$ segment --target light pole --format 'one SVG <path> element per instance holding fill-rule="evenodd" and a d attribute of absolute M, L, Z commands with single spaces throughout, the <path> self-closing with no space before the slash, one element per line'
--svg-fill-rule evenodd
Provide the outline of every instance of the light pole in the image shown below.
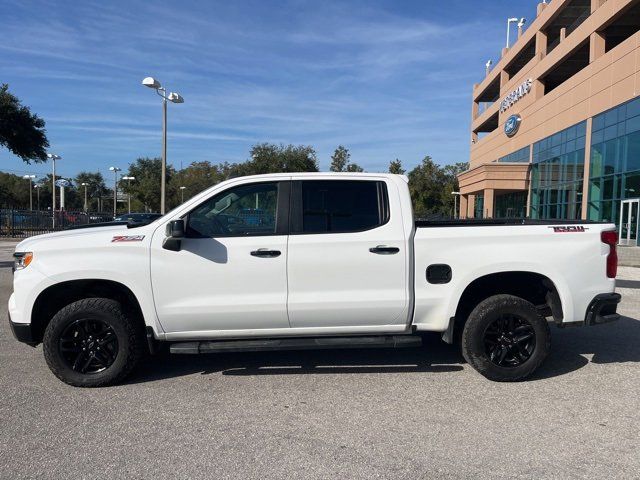
<path fill-rule="evenodd" d="M 131 195 L 130 182 L 131 180 L 135 180 L 135 177 L 133 176 L 124 176 L 123 175 L 122 180 L 127 180 L 128 182 L 128 194 L 127 192 L 128 200 L 128 213 L 131 213 Z"/>
<path fill-rule="evenodd" d="M 165 88 L 161 86 L 160 82 L 152 77 L 147 77 L 142 80 L 142 85 L 154 89 L 159 96 L 163 99 L 163 129 L 162 152 L 161 194 L 160 207 L 160 214 L 165 214 L 166 194 L 166 165 L 167 161 L 166 157 L 167 143 L 167 100 L 173 103 L 183 103 L 184 101 L 183 97 L 179 94 L 174 92 L 169 92 L 168 95 Z"/>
<path fill-rule="evenodd" d="M 55 182 L 56 178 L 55 171 L 55 164 L 56 160 L 60 160 L 61 158 L 60 156 L 52 153 L 47 153 L 47 157 L 52 161 L 52 215 L 52 226 L 55 230 L 55 211 L 56 205 Z"/>
<path fill-rule="evenodd" d="M 455 191 L 450 193 L 454 196 L 454 218 L 459 218 L 458 209 L 458 197 L 462 194 L 459 192 Z"/>
<path fill-rule="evenodd" d="M 42 185 L 40 184 L 35 184 L 34 187 L 36 189 L 37 195 L 37 211 L 40 211 L 40 190 L 42 187 Z"/>
<path fill-rule="evenodd" d="M 36 175 L 25 175 L 22 177 L 29 180 L 29 192 L 30 208 L 31 212 L 33 209 L 32 188 L 33 181 L 36 177 Z"/>
<path fill-rule="evenodd" d="M 186 188 L 185 186 L 181 186 L 179 187 L 181 191 L 181 203 L 184 203 L 184 191 Z"/>
<path fill-rule="evenodd" d="M 507 30 L 506 47 L 508 50 L 510 42 L 509 40 L 510 34 L 510 27 L 511 23 L 515 23 L 520 21 L 519 20 L 518 18 L 508 18 L 507 21 Z"/>
<path fill-rule="evenodd" d="M 113 166 L 109 168 L 109 170 L 114 172 L 114 219 L 117 215 L 117 190 L 118 172 L 121 171 L 121 168 L 115 167 Z"/>
<path fill-rule="evenodd" d="M 84 188 L 84 209 L 85 213 L 88 212 L 87 190 L 89 183 L 83 182 L 81 184 Z"/>

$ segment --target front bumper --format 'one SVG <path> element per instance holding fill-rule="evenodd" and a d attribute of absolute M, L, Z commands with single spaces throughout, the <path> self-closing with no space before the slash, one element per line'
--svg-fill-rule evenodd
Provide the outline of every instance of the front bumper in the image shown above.
<path fill-rule="evenodd" d="M 584 323 L 586 325 L 592 325 L 612 322 L 619 319 L 620 315 L 616 313 L 618 304 L 621 300 L 621 295 L 617 293 L 605 293 L 603 294 L 596 295 L 589 305 L 586 312 Z"/>
<path fill-rule="evenodd" d="M 16 339 L 21 342 L 34 347 L 39 343 L 34 340 L 30 323 L 16 323 L 11 320 L 11 316 L 12 315 L 8 314 L 9 323 L 13 334 Z"/>

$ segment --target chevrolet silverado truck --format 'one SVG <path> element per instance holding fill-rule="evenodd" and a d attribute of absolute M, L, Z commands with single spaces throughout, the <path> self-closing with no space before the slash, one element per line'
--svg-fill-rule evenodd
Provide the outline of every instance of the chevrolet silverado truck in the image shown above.
<path fill-rule="evenodd" d="M 425 332 L 440 332 L 445 342 L 459 341 L 466 361 L 489 380 L 518 381 L 534 373 L 550 350 L 550 322 L 559 326 L 592 325 L 616 320 L 620 295 L 615 292 L 617 234 L 613 224 L 563 221 L 559 223 L 524 220 L 458 220 L 434 222 L 414 220 L 406 176 L 386 174 L 294 173 L 240 177 L 213 186 L 146 226 L 108 225 L 36 236 L 20 242 L 15 250 L 14 291 L 7 306 L 15 338 L 33 347 L 42 342 L 45 359 L 52 372 L 67 384 L 83 387 L 103 386 L 123 381 L 143 356 L 162 350 L 179 353 L 336 348 L 402 347 L 419 345 Z"/>

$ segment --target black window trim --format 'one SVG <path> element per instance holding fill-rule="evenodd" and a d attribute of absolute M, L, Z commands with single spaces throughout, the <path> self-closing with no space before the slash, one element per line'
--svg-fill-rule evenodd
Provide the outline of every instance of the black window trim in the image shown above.
<path fill-rule="evenodd" d="M 290 231 L 289 235 L 323 235 L 342 234 L 359 233 L 376 229 L 386 225 L 390 220 L 390 212 L 388 191 L 386 182 L 382 179 L 368 180 L 355 180 L 350 178 L 342 180 L 334 179 L 315 179 L 295 180 L 292 181 L 292 185 L 290 198 L 289 221 Z M 303 232 L 303 213 L 302 182 L 326 182 L 375 182 L 377 185 L 377 195 L 380 223 L 372 227 L 362 229 L 341 231 L 319 232 Z"/>
<path fill-rule="evenodd" d="M 289 211 L 291 192 L 291 180 L 266 180 L 261 181 L 235 184 L 213 195 L 215 196 L 235 188 L 261 184 L 276 184 L 277 189 L 276 212 L 276 231 L 272 233 L 226 234 L 213 236 L 199 235 L 189 229 L 189 218 L 192 212 L 196 210 L 206 203 L 210 201 L 212 197 L 209 197 L 190 210 L 187 214 L 182 217 L 185 221 L 185 238 L 209 239 L 214 238 L 235 238 L 258 237 L 289 235 Z"/>

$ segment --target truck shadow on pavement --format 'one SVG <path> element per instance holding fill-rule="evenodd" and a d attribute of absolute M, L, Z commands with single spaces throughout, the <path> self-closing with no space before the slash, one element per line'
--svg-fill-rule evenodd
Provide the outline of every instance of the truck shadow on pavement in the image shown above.
<path fill-rule="evenodd" d="M 381 373 L 448 373 L 461 371 L 465 362 L 457 346 L 445 344 L 436 333 L 424 336 L 424 345 L 419 348 L 393 349 L 315 350 L 299 351 L 226 353 L 195 355 L 168 355 L 154 358 L 142 365 L 127 383 L 144 383 L 198 373 L 205 375 L 218 373 L 223 375 L 244 376 L 275 375 Z M 547 360 L 532 377 L 530 381 L 547 379 L 571 373 L 591 363 L 600 364 L 634 362 L 640 362 L 640 321 L 623 316 L 618 322 L 607 325 L 559 329 L 552 326 L 552 350 Z"/>

